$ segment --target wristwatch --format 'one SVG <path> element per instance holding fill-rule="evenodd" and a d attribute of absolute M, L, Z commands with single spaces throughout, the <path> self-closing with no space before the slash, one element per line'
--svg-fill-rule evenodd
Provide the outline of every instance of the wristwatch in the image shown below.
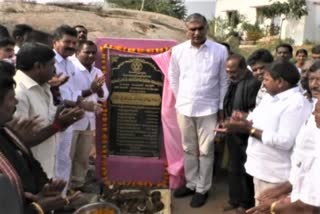
<path fill-rule="evenodd" d="M 250 131 L 250 136 L 254 136 L 255 132 L 256 132 L 256 128 L 254 128 L 252 127 Z"/>

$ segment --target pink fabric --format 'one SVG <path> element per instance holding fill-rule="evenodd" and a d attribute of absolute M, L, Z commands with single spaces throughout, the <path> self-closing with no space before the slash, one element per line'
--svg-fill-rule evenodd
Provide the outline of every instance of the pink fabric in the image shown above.
<path fill-rule="evenodd" d="M 162 99 L 162 106 L 161 115 L 162 121 L 164 142 L 166 155 L 168 163 L 168 170 L 170 177 L 170 188 L 175 189 L 185 184 L 184 173 L 184 165 L 183 152 L 181 140 L 181 136 L 179 128 L 177 122 L 175 106 L 175 98 L 169 86 L 168 75 L 168 69 L 171 55 L 169 51 L 156 55 L 153 55 L 152 58 L 157 64 L 165 76 L 164 81 Z"/>

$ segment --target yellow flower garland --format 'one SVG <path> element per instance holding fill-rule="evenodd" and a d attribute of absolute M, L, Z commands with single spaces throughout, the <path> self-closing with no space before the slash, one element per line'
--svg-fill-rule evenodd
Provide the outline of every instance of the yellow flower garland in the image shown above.
<path fill-rule="evenodd" d="M 169 174 L 167 170 L 168 165 L 165 161 L 165 170 L 163 178 L 161 182 L 157 183 L 150 182 L 144 181 L 112 181 L 108 179 L 107 160 L 108 149 L 107 145 L 108 141 L 108 106 L 107 102 L 103 105 L 102 116 L 102 124 L 101 149 L 102 147 L 101 156 L 101 176 L 103 181 L 105 185 L 114 185 L 134 187 L 148 187 L 167 188 L 169 185 Z M 108 72 L 107 65 L 108 67 L 108 61 L 107 63 L 108 57 L 106 51 L 107 49 L 112 50 L 129 53 L 149 53 L 147 54 L 156 53 L 161 53 L 166 51 L 170 49 L 170 47 L 158 48 L 149 48 L 145 49 L 141 48 L 129 48 L 122 46 L 118 46 L 120 45 L 114 46 L 109 44 L 105 44 L 100 46 L 101 56 L 101 69 L 105 76 Z"/>

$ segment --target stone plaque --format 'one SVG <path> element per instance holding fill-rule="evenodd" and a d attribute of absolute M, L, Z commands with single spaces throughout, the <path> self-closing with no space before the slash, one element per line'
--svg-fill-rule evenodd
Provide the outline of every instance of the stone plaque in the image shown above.
<path fill-rule="evenodd" d="M 110 83 L 109 128 L 109 153 L 115 155 L 149 157 L 160 157 L 160 151 L 161 103 L 163 80 L 163 76 L 160 70 L 151 58 L 143 58 L 135 56 L 126 56 L 110 55 L 110 62 L 111 70 Z"/>

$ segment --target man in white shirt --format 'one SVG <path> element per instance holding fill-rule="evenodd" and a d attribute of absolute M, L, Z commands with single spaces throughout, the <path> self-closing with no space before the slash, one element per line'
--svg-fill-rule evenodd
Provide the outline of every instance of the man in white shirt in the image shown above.
<path fill-rule="evenodd" d="M 55 54 L 55 66 L 57 75 L 61 74 L 69 77 L 69 80 L 64 84 L 59 87 L 59 91 L 61 96 L 59 99 L 61 103 L 65 99 L 66 100 L 77 101 L 79 96 L 81 96 L 80 92 L 76 90 L 75 85 L 74 78 L 76 71 L 72 61 L 67 58 L 74 54 L 77 41 L 77 32 L 71 27 L 66 25 L 62 25 L 55 30 L 53 34 L 53 45 Z M 56 158 L 56 162 L 55 177 L 63 179 L 68 181 L 70 177 L 71 162 L 70 161 L 70 151 L 72 139 L 72 127 L 70 127 L 59 135 L 59 143 L 57 147 Z"/>
<path fill-rule="evenodd" d="M 269 93 L 262 100 L 259 106 L 249 115 L 248 119 L 243 118 L 240 114 L 234 114 L 231 122 L 224 124 L 228 132 L 236 132 L 249 133 L 251 136 L 248 142 L 247 155 L 247 161 L 245 165 L 247 173 L 254 177 L 255 195 L 256 198 L 266 189 L 280 185 L 288 180 L 291 167 L 291 159 L 290 159 L 296 136 L 302 125 L 310 114 L 311 109 L 311 105 L 303 96 L 300 92 L 297 86 L 300 77 L 297 69 L 292 63 L 285 61 L 274 62 L 265 72 L 263 84 Z"/>
<path fill-rule="evenodd" d="M 32 147 L 32 151 L 34 156 L 41 164 L 44 170 L 50 178 L 54 176 L 55 158 L 55 154 L 57 143 L 57 136 L 54 134 L 58 131 L 61 131 L 82 117 L 75 112 L 63 120 L 58 116 L 57 118 L 57 109 L 53 104 L 52 95 L 50 91 L 50 86 L 47 82 L 53 77 L 55 68 L 54 65 L 54 52 L 46 46 L 34 43 L 26 43 L 20 50 L 17 56 L 17 66 L 18 70 L 15 76 L 15 80 L 17 84 L 15 91 L 16 91 L 16 97 L 18 100 L 16 107 L 15 117 L 20 118 L 29 119 L 36 116 L 40 119 L 40 128 L 42 129 L 53 124 L 52 127 L 48 127 L 45 132 L 42 132 L 39 140 L 30 136 L 22 136 L 27 146 Z"/>
<path fill-rule="evenodd" d="M 256 107 L 259 105 L 262 99 L 267 93 L 266 89 L 265 88 L 262 83 L 264 74 L 265 67 L 271 63 L 273 62 L 273 57 L 269 51 L 265 49 L 259 49 L 255 51 L 249 56 L 247 61 L 255 78 L 259 81 L 261 82 L 261 86 L 258 92 L 256 99 Z"/>
<path fill-rule="evenodd" d="M 205 17 L 196 13 L 187 17 L 186 22 L 188 41 L 187 41 L 172 48 L 172 55 L 169 67 L 169 78 L 170 86 L 176 98 L 177 119 L 182 135 L 182 142 L 185 155 L 185 159 L 184 164 L 186 180 L 186 186 L 179 188 L 174 195 L 176 197 L 183 197 L 192 194 L 194 194 L 190 204 L 193 207 L 199 207 L 205 204 L 208 194 L 212 184 L 212 176 L 214 153 L 214 132 L 212 131 L 217 125 L 218 116 L 222 114 L 223 101 L 228 85 L 228 80 L 225 68 L 225 64 L 228 54 L 226 48 L 222 45 L 206 39 L 208 27 Z"/>
<path fill-rule="evenodd" d="M 97 47 L 92 41 L 86 40 L 78 44 L 75 61 L 73 61 L 76 69 L 76 74 L 74 77 L 76 90 L 80 92 L 84 100 L 97 103 L 98 101 L 105 102 L 109 94 L 109 93 L 105 83 L 105 78 L 101 70 L 93 66 L 96 57 Z M 96 115 L 94 114 L 100 112 L 86 112 L 84 118 L 73 125 L 73 140 L 71 148 L 72 171 L 71 172 L 71 188 L 75 189 L 83 186 L 84 184 L 89 165 L 89 156 L 92 146 L 95 146 L 95 137 Z"/>
<path fill-rule="evenodd" d="M 292 186 L 292 190 L 291 195 L 276 201 L 271 204 L 271 213 L 284 214 L 288 213 L 293 214 L 301 214 L 299 213 L 309 214 L 320 213 L 320 189 L 318 184 L 320 177 L 320 145 L 316 139 L 319 139 L 320 135 L 320 102 L 317 102 L 314 113 L 309 119 L 308 124 L 304 130 L 300 131 L 302 139 L 298 140 L 297 137 L 297 144 L 294 152 L 290 177 L 290 182 Z"/>
<path fill-rule="evenodd" d="M 319 113 L 320 111 L 320 103 L 318 102 L 313 114 L 304 124 L 297 135 L 296 142 L 291 159 L 292 161 L 289 181 L 284 184 L 268 189 L 259 195 L 258 199 L 263 203 L 247 212 L 249 213 L 260 212 L 266 210 L 270 210 L 270 207 L 278 213 L 282 213 L 288 209 L 292 209 L 287 212 L 293 213 L 297 209 L 299 214 L 304 212 L 300 209 L 308 209 L 311 205 L 319 207 L 316 201 L 320 202 L 318 197 L 320 190 L 317 189 L 318 183 L 313 183 L 318 181 L 317 177 L 320 175 L 319 170 L 319 159 L 318 161 L 320 144 L 316 143 L 319 135 L 320 121 Z M 319 97 L 320 93 L 320 61 L 316 61 L 309 69 L 308 81 L 311 92 L 314 97 L 313 102 L 314 105 L 317 101 L 315 97 Z M 291 200 L 282 200 L 278 201 L 279 198 L 284 197 L 291 193 L 292 191 Z"/>

